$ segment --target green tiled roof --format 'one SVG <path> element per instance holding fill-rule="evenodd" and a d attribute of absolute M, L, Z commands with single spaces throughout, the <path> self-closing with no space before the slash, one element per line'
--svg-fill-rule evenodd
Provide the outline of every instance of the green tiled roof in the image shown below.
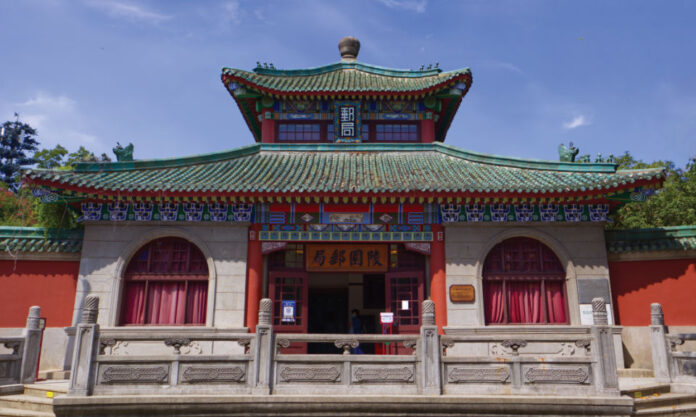
<path fill-rule="evenodd" d="M 608 251 L 612 253 L 644 252 L 651 251 L 682 250 L 696 250 L 696 225 L 681 226 L 641 229 L 633 229 L 609 231 L 605 232 Z"/>
<path fill-rule="evenodd" d="M 471 197 L 535 198 L 570 196 L 596 196 L 612 191 L 658 182 L 663 175 L 661 168 L 616 172 L 616 165 L 607 163 L 575 163 L 517 159 L 470 152 L 440 143 L 424 144 L 257 144 L 225 152 L 181 158 L 124 162 L 78 164 L 75 171 L 27 170 L 23 179 L 27 182 L 88 194 L 143 196 L 181 196 L 344 195 L 374 196 L 379 195 L 427 195 L 441 198 L 454 196 Z"/>
<path fill-rule="evenodd" d="M 236 82 L 273 95 L 316 94 L 335 96 L 343 94 L 367 95 L 371 93 L 393 95 L 407 94 L 416 95 L 425 93 L 459 81 L 470 85 L 471 74 L 468 68 L 443 73 L 440 69 L 422 70 L 397 70 L 374 66 L 358 62 L 341 62 L 317 68 L 294 70 L 282 70 L 259 68 L 249 71 L 223 67 L 222 74 L 223 82 L 229 87 L 229 83 Z"/>
<path fill-rule="evenodd" d="M 83 230 L 61 230 L 33 227 L 16 227 L 0 226 L 0 250 L 7 252 L 40 253 L 79 253 L 82 245 Z"/>

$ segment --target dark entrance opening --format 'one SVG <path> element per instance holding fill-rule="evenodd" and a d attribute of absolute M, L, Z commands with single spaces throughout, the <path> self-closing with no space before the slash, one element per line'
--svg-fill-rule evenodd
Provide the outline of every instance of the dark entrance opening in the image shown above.
<path fill-rule="evenodd" d="M 309 288 L 308 293 L 309 310 L 308 319 L 308 333 L 329 334 L 343 334 L 348 333 L 349 327 L 347 322 L 348 312 L 348 288 Z M 333 354 L 342 353 L 342 350 L 337 348 L 331 343 L 309 343 L 307 347 L 310 354 L 324 353 L 325 354 Z"/>

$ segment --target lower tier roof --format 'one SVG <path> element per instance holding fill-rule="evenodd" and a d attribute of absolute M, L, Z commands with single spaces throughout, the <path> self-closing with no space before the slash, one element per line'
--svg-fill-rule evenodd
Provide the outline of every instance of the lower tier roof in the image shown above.
<path fill-rule="evenodd" d="M 181 158 L 108 163 L 82 163 L 71 171 L 30 169 L 24 172 L 24 181 L 69 192 L 75 195 L 94 198 L 119 196 L 139 197 L 223 197 L 261 199 L 274 196 L 287 196 L 420 197 L 435 198 L 439 201 L 463 198 L 480 198 L 542 200 L 547 199 L 586 200 L 604 199 L 610 194 L 643 186 L 659 185 L 665 176 L 662 169 L 616 171 L 616 164 L 558 162 L 510 158 L 470 152 L 440 143 L 422 144 L 371 144 L 257 144 L 224 152 Z"/>

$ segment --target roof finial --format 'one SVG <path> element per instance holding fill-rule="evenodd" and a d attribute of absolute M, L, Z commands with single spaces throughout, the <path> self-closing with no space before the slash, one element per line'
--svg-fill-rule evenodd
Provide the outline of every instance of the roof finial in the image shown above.
<path fill-rule="evenodd" d="M 360 44 L 359 40 L 354 37 L 345 37 L 340 40 L 338 45 L 342 60 L 356 60 L 360 49 Z"/>

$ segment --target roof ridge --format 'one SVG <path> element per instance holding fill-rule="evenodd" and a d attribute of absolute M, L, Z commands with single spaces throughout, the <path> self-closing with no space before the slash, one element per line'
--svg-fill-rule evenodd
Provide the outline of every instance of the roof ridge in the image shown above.
<path fill-rule="evenodd" d="M 257 66 L 251 71 L 227 67 L 223 67 L 222 72 L 231 71 L 241 71 L 260 75 L 275 76 L 283 76 L 292 77 L 317 75 L 347 69 L 352 69 L 379 75 L 407 78 L 417 78 L 437 76 L 440 74 L 463 73 L 471 72 L 468 67 L 445 72 L 439 68 L 412 70 L 390 68 L 359 62 L 344 62 L 340 61 L 338 62 L 321 66 L 302 69 L 291 69 L 285 70 L 272 68 L 268 68 Z"/>
<path fill-rule="evenodd" d="M 83 229 L 63 229 L 40 227 L 10 226 L 0 226 L 0 239 L 7 238 L 65 238 L 82 239 L 83 233 Z"/>
<path fill-rule="evenodd" d="M 518 158 L 477 152 L 459 148 L 452 145 L 436 142 L 432 143 L 317 143 L 258 143 L 230 150 L 182 157 L 104 163 L 94 162 L 77 164 L 73 173 L 128 171 L 132 170 L 172 168 L 207 163 L 217 162 L 247 156 L 261 152 L 428 152 L 436 152 L 478 163 L 516 168 L 587 173 L 620 173 L 624 174 L 654 172 L 663 172 L 663 168 L 653 168 L 638 170 L 625 170 L 617 171 L 617 163 L 581 163 Z M 72 171 L 39 169 L 32 168 L 25 171 L 25 175 L 33 172 L 56 173 L 64 174 Z"/>

